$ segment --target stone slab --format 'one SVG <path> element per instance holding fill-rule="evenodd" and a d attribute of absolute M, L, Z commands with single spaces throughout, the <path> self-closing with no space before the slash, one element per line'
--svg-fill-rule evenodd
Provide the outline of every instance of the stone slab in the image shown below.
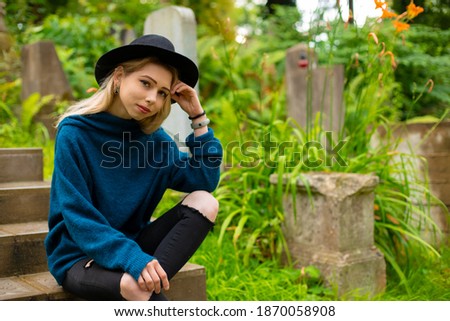
<path fill-rule="evenodd" d="M 15 224 L 0 225 L 0 262 L 3 262 L 0 266 L 0 277 L 4 277 L 32 273 L 42 272 L 47 270 L 47 259 L 44 246 L 44 240 L 48 230 L 46 220 L 39 222 L 34 222 Z"/>
<path fill-rule="evenodd" d="M 174 45 L 176 51 L 188 57 L 195 63 L 197 63 L 197 36 L 195 15 L 192 9 L 186 7 L 176 6 L 168 6 L 159 10 L 152 12 L 146 19 L 144 25 L 144 34 L 159 34 L 170 40 Z M 171 113 L 162 125 L 173 139 L 178 143 L 180 147 L 184 147 L 184 143 L 186 138 L 192 131 L 187 115 L 177 104 L 173 103 Z M 196 88 L 198 91 L 198 83 Z"/>
<path fill-rule="evenodd" d="M 58 56 L 54 45 L 52 41 L 45 40 L 23 46 L 21 55 L 22 71 L 21 77 L 22 81 L 21 99 L 24 101 L 33 93 L 39 93 L 42 97 L 48 95 L 53 95 L 57 100 L 72 101 L 73 97 L 71 87 Z M 56 132 L 53 124 L 55 120 L 53 115 L 55 106 L 55 100 L 54 100 L 42 107 L 40 111 L 36 114 L 34 120 L 42 122 L 46 127 L 51 137 L 54 137 Z"/>
<path fill-rule="evenodd" d="M 206 290 L 206 271 L 204 267 L 196 264 L 188 263 L 182 269 L 170 282 L 171 284 L 171 289 L 168 291 L 166 293 L 167 298 L 172 301 L 207 301 Z"/>
<path fill-rule="evenodd" d="M 306 44 L 300 43 L 288 49 L 286 55 L 286 78 L 288 115 L 297 121 L 301 127 L 306 128 L 313 125 L 318 114 L 321 120 L 320 124 L 324 130 L 329 131 L 339 132 L 343 125 L 345 109 L 343 103 L 344 73 L 344 65 L 338 65 L 329 67 L 315 66 L 314 61 L 314 52 Z M 299 60 L 301 56 L 309 61 L 309 68 L 304 68 L 299 67 Z"/>
<path fill-rule="evenodd" d="M 413 148 L 414 152 L 421 155 L 427 155 L 433 153 L 449 153 L 450 149 L 450 121 L 442 121 L 437 127 L 435 123 L 422 123 L 400 124 L 394 130 L 394 136 L 403 138 L 399 146 L 399 150 L 403 151 L 407 151 L 411 148 Z"/>
<path fill-rule="evenodd" d="M 24 181 L 38 181 L 43 180 L 43 154 L 42 149 L 38 148 L 0 148 L 0 183 Z"/>
<path fill-rule="evenodd" d="M 64 290 L 56 282 L 52 275 L 47 271 L 45 272 L 4 278 L 0 278 L 0 301 L 9 300 L 80 300 Z M 206 275 L 204 267 L 196 264 L 187 263 L 175 276 L 171 281 L 171 288 L 166 294 L 169 300 L 174 301 L 199 301 L 206 300 Z"/>
<path fill-rule="evenodd" d="M 25 282 L 19 277 L 12 277 L 0 279 L 0 301 L 15 300 L 41 300 L 45 298 L 45 294 L 38 289 Z"/>
<path fill-rule="evenodd" d="M 37 181 L 35 182 L 20 182 L 0 183 L 0 207 L 1 209 L 0 224 L 8 224 L 42 220 L 47 220 L 49 208 L 50 192 L 51 183 L 44 181 Z"/>
<path fill-rule="evenodd" d="M 295 263 L 296 267 L 300 268 L 312 265 L 319 268 L 324 278 L 325 283 L 330 287 L 336 289 L 339 296 L 350 298 L 354 295 L 361 295 L 369 298 L 376 294 L 383 292 L 386 286 L 386 277 L 385 270 L 386 266 L 384 258 L 380 251 L 375 247 L 364 249 L 358 249 L 354 251 L 346 252 L 341 252 L 329 251 L 324 247 L 312 248 L 306 249 L 296 244 L 291 244 L 292 251 L 296 259 Z"/>

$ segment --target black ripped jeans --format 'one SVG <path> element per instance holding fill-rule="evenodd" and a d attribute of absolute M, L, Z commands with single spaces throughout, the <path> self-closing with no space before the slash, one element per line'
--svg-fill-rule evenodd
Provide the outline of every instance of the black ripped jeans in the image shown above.
<path fill-rule="evenodd" d="M 169 280 L 185 265 L 201 244 L 214 224 L 195 209 L 179 203 L 142 230 L 136 241 L 145 252 L 155 257 L 167 274 Z M 108 270 L 93 262 L 89 263 L 90 259 L 85 259 L 78 262 L 67 272 L 63 285 L 64 289 L 80 298 L 88 300 L 124 300 L 120 293 L 120 281 L 124 272 L 119 270 Z M 166 300 L 161 291 L 160 295 L 154 293 L 149 300 Z"/>

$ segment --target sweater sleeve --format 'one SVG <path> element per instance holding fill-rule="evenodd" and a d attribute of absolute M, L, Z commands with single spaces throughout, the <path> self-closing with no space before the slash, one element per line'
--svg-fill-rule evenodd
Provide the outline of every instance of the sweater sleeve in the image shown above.
<path fill-rule="evenodd" d="M 220 174 L 220 167 L 223 153 L 222 146 L 218 139 L 214 137 L 213 129 L 209 128 L 207 133 L 200 136 L 195 137 L 193 133 L 188 136 L 186 140 L 186 144 L 191 154 L 181 152 L 175 153 L 175 158 L 172 173 L 171 182 L 169 187 L 176 190 L 184 192 L 192 192 L 196 190 L 204 190 L 211 192 L 215 190 L 219 182 Z"/>
<path fill-rule="evenodd" d="M 70 129 L 63 127 L 58 134 L 55 155 L 55 164 L 53 178 L 51 209 L 55 221 L 62 220 L 70 236 L 82 252 L 102 266 L 108 269 L 120 269 L 130 274 L 137 280 L 142 270 L 153 257 L 143 252 L 137 243 L 110 225 L 108 221 L 94 206 L 91 195 L 92 184 L 87 166 L 83 158 L 83 153 L 90 152 L 84 148 L 79 148 L 81 143 Z M 51 227 L 59 222 L 49 222 Z"/>

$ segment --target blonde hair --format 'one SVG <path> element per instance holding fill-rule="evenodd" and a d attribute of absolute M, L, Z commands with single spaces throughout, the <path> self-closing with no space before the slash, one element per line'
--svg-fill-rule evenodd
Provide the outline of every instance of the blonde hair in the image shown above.
<path fill-rule="evenodd" d="M 80 101 L 70 106 L 58 119 L 55 126 L 58 127 L 64 118 L 74 115 L 86 115 L 99 113 L 108 110 L 114 99 L 114 82 L 113 80 L 114 72 L 112 72 L 102 83 L 97 92 L 90 97 Z M 147 58 L 132 60 L 122 63 L 118 66 L 123 66 L 123 71 L 125 75 L 132 73 L 144 67 L 146 64 L 151 63 L 158 64 L 164 67 L 172 73 L 172 86 L 178 79 L 178 73 L 175 68 L 162 62 L 155 57 L 149 57 Z M 171 109 L 171 100 L 169 94 L 166 98 L 163 106 L 159 112 L 152 116 L 139 121 L 140 126 L 143 131 L 148 134 L 153 132 L 158 129 L 169 114 Z"/>

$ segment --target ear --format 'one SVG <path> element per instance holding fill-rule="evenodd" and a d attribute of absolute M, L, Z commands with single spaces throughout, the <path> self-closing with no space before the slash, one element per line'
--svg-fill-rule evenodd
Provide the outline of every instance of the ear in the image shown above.
<path fill-rule="evenodd" d="M 124 71 L 122 66 L 119 66 L 115 68 L 113 76 L 114 87 L 120 86 L 120 83 L 124 74 Z"/>

